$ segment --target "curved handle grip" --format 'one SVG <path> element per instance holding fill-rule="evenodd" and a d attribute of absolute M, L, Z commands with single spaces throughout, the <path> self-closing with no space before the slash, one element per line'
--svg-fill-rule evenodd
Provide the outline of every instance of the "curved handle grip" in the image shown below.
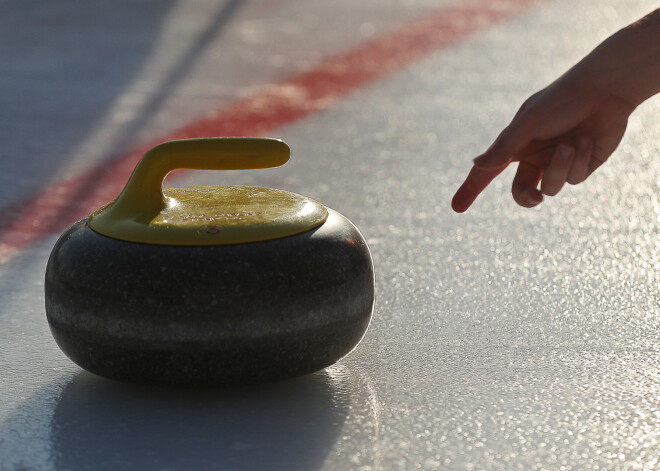
<path fill-rule="evenodd" d="M 136 167 L 122 192 L 108 210 L 114 213 L 132 213 L 134 218 L 158 214 L 164 208 L 166 203 L 162 188 L 162 184 L 167 174 L 176 169 L 215 170 L 232 170 L 268 168 L 280 166 L 290 159 L 290 150 L 287 144 L 280 140 L 267 138 L 242 138 L 206 138 L 188 139 L 165 142 L 150 149 L 142 158 Z"/>

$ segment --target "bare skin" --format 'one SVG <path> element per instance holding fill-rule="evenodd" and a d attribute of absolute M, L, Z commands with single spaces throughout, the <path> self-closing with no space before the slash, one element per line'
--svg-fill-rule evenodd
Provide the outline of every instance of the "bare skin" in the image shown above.
<path fill-rule="evenodd" d="M 519 162 L 512 186 L 513 199 L 521 206 L 531 208 L 542 202 L 544 196 L 555 196 L 566 183 L 574 185 L 584 181 L 609 158 L 618 146 L 625 132 L 629 116 L 639 104 L 660 91 L 660 8 L 607 39 L 586 57 L 547 87 L 527 99 L 509 124 L 486 151 L 475 159 L 473 167 L 452 200 L 452 208 L 457 212 L 465 212 L 491 181 L 513 162 Z"/>

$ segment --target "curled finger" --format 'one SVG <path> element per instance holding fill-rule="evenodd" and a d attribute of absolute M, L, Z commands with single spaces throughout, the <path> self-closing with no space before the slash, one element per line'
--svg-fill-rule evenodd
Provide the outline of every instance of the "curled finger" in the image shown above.
<path fill-rule="evenodd" d="M 593 145 L 590 139 L 586 138 L 580 138 L 577 143 L 576 152 L 572 167 L 567 178 L 567 182 L 570 184 L 575 185 L 584 181 L 591 173 L 589 166 L 591 160 L 593 149 Z"/>
<path fill-rule="evenodd" d="M 512 194 L 515 201 L 521 206 L 528 208 L 534 207 L 543 201 L 543 195 L 538 189 L 538 185 L 541 180 L 543 173 L 543 169 L 527 161 L 520 161 L 518 168 L 512 184 Z"/>
<path fill-rule="evenodd" d="M 552 159 L 547 167 L 544 169 L 541 184 L 541 192 L 546 195 L 550 196 L 554 196 L 560 191 L 567 179 L 572 168 L 575 155 L 574 147 L 567 144 L 559 144 L 555 149 Z"/>

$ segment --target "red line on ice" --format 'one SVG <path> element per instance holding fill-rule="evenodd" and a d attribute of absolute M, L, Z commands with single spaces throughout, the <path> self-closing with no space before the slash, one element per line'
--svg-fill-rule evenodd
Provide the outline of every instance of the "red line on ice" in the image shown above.
<path fill-rule="evenodd" d="M 120 192 L 137 162 L 144 152 L 157 143 L 174 139 L 215 136 L 258 136 L 323 109 L 351 92 L 442 48 L 449 46 L 476 32 L 523 11 L 539 0 L 474 0 L 445 7 L 341 54 L 329 58 L 310 70 L 276 84 L 268 86 L 251 96 L 237 101 L 218 111 L 212 116 L 201 119 L 124 154 L 102 163 L 86 172 L 45 188 L 37 194 L 4 210 L 0 215 L 0 263 L 9 259 L 19 251 L 53 233 L 60 232 L 74 222 L 114 198 Z"/>

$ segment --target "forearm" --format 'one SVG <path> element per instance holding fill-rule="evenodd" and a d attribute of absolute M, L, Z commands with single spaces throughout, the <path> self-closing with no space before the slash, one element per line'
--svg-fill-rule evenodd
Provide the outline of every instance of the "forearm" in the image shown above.
<path fill-rule="evenodd" d="M 596 82 L 600 92 L 604 92 L 621 99 L 635 107 L 650 97 L 660 92 L 660 8 L 641 19 L 621 30 L 606 40 L 578 64 L 577 68 L 583 68 L 589 76 L 596 77 Z"/>

